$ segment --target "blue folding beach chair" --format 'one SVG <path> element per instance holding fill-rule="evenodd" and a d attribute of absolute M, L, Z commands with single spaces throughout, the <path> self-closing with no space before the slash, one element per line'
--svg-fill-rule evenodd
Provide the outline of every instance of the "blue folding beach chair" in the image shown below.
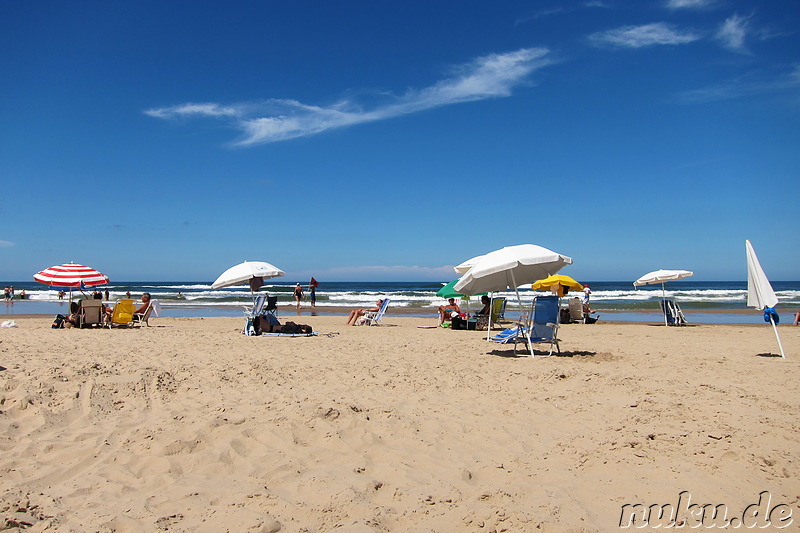
<path fill-rule="evenodd" d="M 687 323 L 682 311 L 677 303 L 672 300 L 663 300 L 660 302 L 662 311 L 664 314 L 666 326 L 667 325 L 679 326 Z"/>
<path fill-rule="evenodd" d="M 539 296 L 534 299 L 532 316 L 524 327 L 522 334 L 515 339 L 515 354 L 516 352 L 516 342 L 521 342 L 525 343 L 530 352 L 531 357 L 534 357 L 533 344 L 546 343 L 550 343 L 550 351 L 548 356 L 552 355 L 554 346 L 560 354 L 559 340 L 557 336 L 559 325 L 560 312 L 559 297 L 552 294 L 552 296 Z"/>
<path fill-rule="evenodd" d="M 245 307 L 245 315 L 246 321 L 242 333 L 249 336 L 255 335 L 256 329 L 254 322 L 262 313 L 268 298 L 267 294 L 260 294 L 254 301 L 252 308 Z"/>
<path fill-rule="evenodd" d="M 366 325 L 382 325 L 382 318 L 386 311 L 389 305 L 390 299 L 384 298 L 381 306 L 377 312 L 371 311 L 364 314 L 362 323 Z"/>

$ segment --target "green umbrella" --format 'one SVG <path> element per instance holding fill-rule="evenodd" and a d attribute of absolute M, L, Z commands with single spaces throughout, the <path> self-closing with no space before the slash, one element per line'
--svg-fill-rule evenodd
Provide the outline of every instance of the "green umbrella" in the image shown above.
<path fill-rule="evenodd" d="M 448 283 L 439 290 L 436 294 L 436 296 L 446 299 L 453 298 L 468 298 L 463 294 L 455 291 L 453 287 L 459 280 L 459 278 Z M 488 294 L 486 292 L 477 294 L 477 296 Z"/>

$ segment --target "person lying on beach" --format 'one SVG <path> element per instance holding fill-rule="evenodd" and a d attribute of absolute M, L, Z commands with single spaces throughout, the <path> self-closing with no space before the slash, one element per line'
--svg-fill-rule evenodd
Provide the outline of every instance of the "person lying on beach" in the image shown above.
<path fill-rule="evenodd" d="M 446 321 L 451 321 L 452 316 L 455 312 L 457 317 L 461 312 L 460 307 L 456 303 L 454 298 L 448 298 L 448 304 L 444 305 L 438 307 L 439 319 L 439 325 Z"/>
<path fill-rule="evenodd" d="M 379 311 L 383 303 L 383 299 L 378 299 L 375 307 L 368 309 L 355 309 L 350 312 L 347 324 L 350 326 L 355 326 L 358 322 L 359 318 L 363 317 L 367 312 L 375 312 Z"/>

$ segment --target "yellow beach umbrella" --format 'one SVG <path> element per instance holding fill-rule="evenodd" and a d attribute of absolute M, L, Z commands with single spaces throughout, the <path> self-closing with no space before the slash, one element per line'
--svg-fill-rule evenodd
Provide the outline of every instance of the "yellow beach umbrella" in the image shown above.
<path fill-rule="evenodd" d="M 583 285 L 572 278 L 568 276 L 560 274 L 551 275 L 544 279 L 534 282 L 532 286 L 534 290 L 544 291 L 551 290 L 552 287 L 556 285 L 560 285 L 571 290 L 583 290 Z"/>

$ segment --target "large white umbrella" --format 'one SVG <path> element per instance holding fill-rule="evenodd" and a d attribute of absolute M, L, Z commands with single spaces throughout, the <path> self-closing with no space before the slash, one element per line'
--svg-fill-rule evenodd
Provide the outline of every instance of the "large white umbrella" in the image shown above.
<path fill-rule="evenodd" d="M 774 330 L 782 356 L 785 360 L 785 356 L 773 316 L 774 309 L 771 309 L 779 302 L 769 281 L 764 272 L 749 240 L 746 240 L 746 252 L 748 276 L 748 290 L 747 305 L 760 310 L 769 309 L 765 314 L 765 318 L 768 318 Z"/>
<path fill-rule="evenodd" d="M 255 292 L 262 286 L 265 279 L 284 276 L 284 272 L 270 263 L 258 261 L 245 261 L 224 271 L 211 286 L 214 289 L 246 284 L 250 285 L 251 291 Z"/>
<path fill-rule="evenodd" d="M 520 301 L 518 287 L 552 275 L 565 266 L 572 263 L 572 259 L 538 245 L 524 244 L 499 249 L 479 257 L 475 263 L 459 280 L 454 286 L 454 290 L 468 295 L 474 295 L 478 293 L 500 291 L 510 288 L 516 291 L 518 301 Z M 487 331 L 492 328 L 490 319 Z"/>
<path fill-rule="evenodd" d="M 506 247 L 489 253 L 478 258 L 474 265 L 466 272 L 454 286 L 455 290 L 464 294 L 473 295 L 478 293 L 503 290 L 510 288 L 515 290 L 521 285 L 545 278 L 555 273 L 565 266 L 572 263 L 572 259 L 540 246 L 529 244 L 518 245 Z"/>
<path fill-rule="evenodd" d="M 477 256 L 467 260 L 454 267 L 454 270 L 457 274 L 462 275 L 464 274 L 484 256 L 480 255 L 482 256 Z"/>
<path fill-rule="evenodd" d="M 661 284 L 662 288 L 662 300 L 666 301 L 664 284 L 669 281 L 677 280 L 693 276 L 693 272 L 685 270 L 673 270 L 662 269 L 645 274 L 632 283 L 635 287 L 653 284 Z M 667 323 L 667 317 L 665 311 L 665 326 Z"/>

